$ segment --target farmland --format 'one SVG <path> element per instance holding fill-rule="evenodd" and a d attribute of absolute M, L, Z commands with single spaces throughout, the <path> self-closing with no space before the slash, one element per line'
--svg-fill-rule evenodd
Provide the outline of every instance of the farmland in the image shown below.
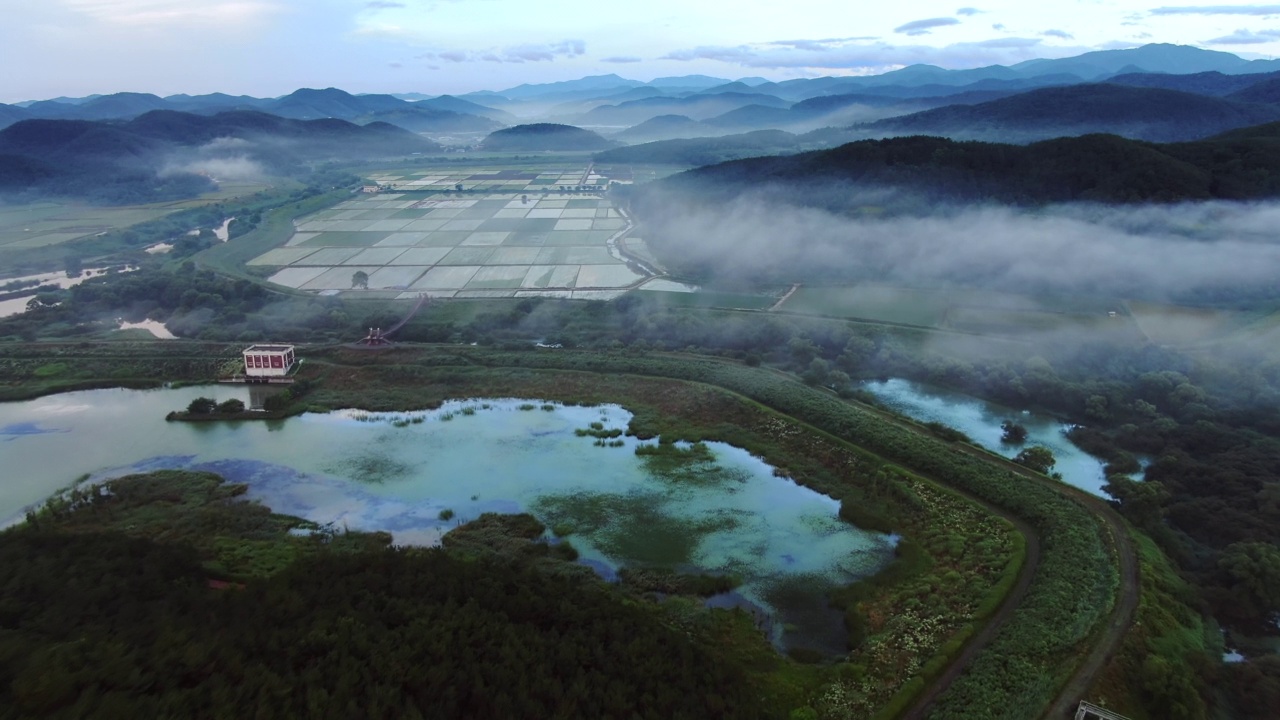
<path fill-rule="evenodd" d="M 319 293 L 414 297 L 420 294 L 443 298 L 523 297 L 545 296 L 590 299 L 614 298 L 648 277 L 638 266 L 629 265 L 614 243 L 632 228 L 627 216 L 600 195 L 611 179 L 583 164 L 522 167 L 420 170 L 374 173 L 370 177 L 383 191 L 363 194 L 298 220 L 289 241 L 250 260 L 247 265 L 277 268 L 268 281 L 294 289 Z"/>
<path fill-rule="evenodd" d="M 49 202 L 39 202 L 20 205 L 0 206 L 0 252 L 52 246 L 115 229 L 119 229 L 158 218 L 172 212 L 250 194 L 265 189 L 267 185 L 257 182 L 223 182 L 218 191 L 194 199 L 134 206 L 107 207 Z"/>
<path fill-rule="evenodd" d="M 776 309 L 785 312 L 1014 338 L 1062 332 L 1081 332 L 1125 342 L 1139 342 L 1142 338 L 1142 332 L 1122 301 L 1105 298 L 1032 296 L 955 287 L 913 288 L 869 282 L 839 287 L 801 287 Z"/>

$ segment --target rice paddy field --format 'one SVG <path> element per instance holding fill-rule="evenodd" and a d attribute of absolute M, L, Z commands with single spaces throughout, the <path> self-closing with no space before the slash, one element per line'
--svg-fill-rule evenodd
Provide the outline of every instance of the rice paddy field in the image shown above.
<path fill-rule="evenodd" d="M 269 186 L 261 183 L 241 182 L 221 184 L 218 191 L 187 200 L 131 206 L 116 206 L 108 207 L 52 202 L 39 202 L 20 205 L 0 205 L 0 251 L 35 248 L 55 245 L 152 220 L 172 212 L 258 192 Z"/>
<path fill-rule="evenodd" d="M 626 263 L 615 243 L 632 228 L 629 219 L 601 195 L 611 178 L 585 165 L 555 166 L 451 169 L 433 168 L 375 173 L 370 176 L 384 191 L 361 194 L 321 212 L 299 219 L 288 242 L 251 260 L 248 265 L 278 268 L 268 281 L 287 287 L 324 294 L 396 293 L 402 297 L 427 296 L 453 298 L 554 296 L 581 299 L 609 299 L 625 292 L 649 277 Z M 357 287 L 356 280 L 367 276 L 367 288 Z"/>

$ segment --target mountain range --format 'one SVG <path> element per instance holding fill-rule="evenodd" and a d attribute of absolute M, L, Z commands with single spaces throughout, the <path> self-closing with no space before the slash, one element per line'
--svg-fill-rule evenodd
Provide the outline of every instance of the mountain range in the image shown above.
<path fill-rule="evenodd" d="M 249 109 L 295 119 L 337 118 L 361 124 L 383 120 L 423 134 L 487 134 L 501 127 L 543 120 L 617 132 L 663 115 L 680 115 L 708 124 L 707 134 L 769 128 L 807 131 L 822 125 L 867 121 L 960 103 L 975 104 L 1041 88 L 1103 82 L 1224 97 L 1244 90 L 1280 70 L 1280 60 L 1246 60 L 1233 54 L 1177 45 L 1153 44 L 1131 49 L 1098 51 L 1068 58 L 1031 60 L 1013 65 L 951 70 L 929 65 L 913 65 L 874 76 L 804 78 L 773 82 L 758 78 L 727 79 L 698 75 L 658 78 L 646 83 L 610 74 L 560 82 L 521 85 L 499 91 L 482 91 L 459 96 L 352 94 L 336 89 L 302 89 L 276 99 L 222 94 L 158 96 L 140 93 L 121 93 L 0 105 L 0 128 L 23 119 L 130 119 L 153 110 L 175 110 L 200 114 Z M 845 98 L 838 108 L 849 111 L 829 118 L 805 103 L 836 96 Z M 1275 93 L 1233 98 L 1243 102 L 1272 102 Z M 776 110 L 798 110 L 786 116 Z"/>
<path fill-rule="evenodd" d="M 0 192 L 32 196 L 55 195 L 108 204 L 147 202 L 187 197 L 212 189 L 214 180 L 239 175 L 290 175 L 324 160 L 355 161 L 439 151 L 440 145 L 398 127 L 378 121 L 363 126 L 337 119 L 294 120 L 256 111 L 229 111 L 210 116 L 156 109 L 129 121 L 55 120 L 45 119 L 23 120 L 0 131 Z"/>
<path fill-rule="evenodd" d="M 955 70 L 917 64 L 875 76 L 805 78 L 774 82 L 758 78 L 728 79 L 697 75 L 641 81 L 610 75 L 451 96 L 352 94 L 335 88 L 299 90 L 275 99 L 223 94 L 155 96 L 136 92 L 0 105 L 0 128 L 31 119 L 102 121 L 120 126 L 152 112 L 177 112 L 209 117 L 229 112 L 256 112 L 291 120 L 340 120 L 359 125 L 385 123 L 453 145 L 475 145 L 490 136 L 489 148 L 523 137 L 536 145 L 552 136 L 532 137 L 524 129 L 511 137 L 490 134 L 511 126 L 577 126 L 616 142 L 638 144 L 634 152 L 612 151 L 641 163 L 645 156 L 725 159 L 756 151 L 795 152 L 854 139 L 916 134 L 1027 143 L 1061 135 L 1108 133 L 1149 141 L 1184 141 L 1280 119 L 1280 61 L 1245 60 L 1233 54 L 1159 43 L 1131 49 L 1092 52 L 1069 58 L 1033 60 L 1014 65 Z M 606 147 L 580 134 L 574 147 Z"/>

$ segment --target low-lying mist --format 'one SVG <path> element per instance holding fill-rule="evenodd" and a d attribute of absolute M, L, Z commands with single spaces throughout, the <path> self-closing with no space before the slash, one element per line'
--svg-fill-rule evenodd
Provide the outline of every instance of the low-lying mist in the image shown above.
<path fill-rule="evenodd" d="M 1280 203 L 1205 202 L 1174 205 L 1114 206 L 1071 204 L 1024 210 L 1000 206 L 943 207 L 924 214 L 850 217 L 815 208 L 798 207 L 771 199 L 767 192 L 754 191 L 713 207 L 673 195 L 648 205 L 666 210 L 645 219 L 644 236 L 675 272 L 718 283 L 765 282 L 837 283 L 871 279 L 920 287 L 958 285 L 1025 293 L 1094 294 L 1155 300 L 1242 301 L 1271 295 L 1280 276 Z"/>

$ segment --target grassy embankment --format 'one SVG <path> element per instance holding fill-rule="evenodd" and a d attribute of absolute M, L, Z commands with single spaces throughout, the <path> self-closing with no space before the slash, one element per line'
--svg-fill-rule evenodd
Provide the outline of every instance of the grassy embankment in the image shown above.
<path fill-rule="evenodd" d="M 0 401 L 24 400 L 60 392 L 108 387 L 151 388 L 166 382 L 206 382 L 221 375 L 224 366 L 237 360 L 243 345 L 179 341 L 117 342 L 85 342 L 68 343 L 0 343 Z"/>

